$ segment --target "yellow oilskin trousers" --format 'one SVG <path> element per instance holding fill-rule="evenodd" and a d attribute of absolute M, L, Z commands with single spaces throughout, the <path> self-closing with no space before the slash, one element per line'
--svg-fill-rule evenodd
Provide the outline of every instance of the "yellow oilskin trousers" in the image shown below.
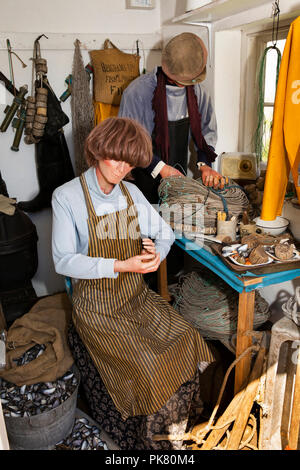
<path fill-rule="evenodd" d="M 275 103 L 273 124 L 268 161 L 261 217 L 264 221 L 273 220 L 281 214 L 287 185 L 290 173 L 291 171 L 296 188 L 298 199 L 300 202 L 300 196 L 299 175 L 298 168 L 300 164 L 300 16 L 291 25 L 287 39 L 282 59 L 277 87 Z"/>
<path fill-rule="evenodd" d="M 108 104 L 103 103 L 94 101 L 94 124 L 95 126 L 110 117 L 114 117 L 118 116 L 119 106 Z"/>

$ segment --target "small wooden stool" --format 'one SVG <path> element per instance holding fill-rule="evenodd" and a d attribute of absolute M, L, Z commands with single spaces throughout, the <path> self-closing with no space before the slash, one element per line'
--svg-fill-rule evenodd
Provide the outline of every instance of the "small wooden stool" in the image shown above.
<path fill-rule="evenodd" d="M 300 417 L 300 328 L 293 321 L 286 317 L 278 321 L 273 325 L 267 367 L 265 393 L 265 412 L 267 416 L 263 418 L 262 435 L 262 448 L 265 450 L 281 450 L 287 447 L 296 451 L 298 444 Z"/>

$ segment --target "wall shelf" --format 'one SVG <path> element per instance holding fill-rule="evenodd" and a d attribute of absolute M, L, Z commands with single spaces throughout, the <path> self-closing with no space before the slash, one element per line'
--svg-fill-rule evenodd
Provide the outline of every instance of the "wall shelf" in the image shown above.
<path fill-rule="evenodd" d="M 212 3 L 208 4 L 179 16 L 174 18 L 171 22 L 178 23 L 195 24 L 201 22 L 205 22 L 212 23 L 234 15 L 260 6 L 267 3 L 272 4 L 271 0 L 217 0 Z"/>

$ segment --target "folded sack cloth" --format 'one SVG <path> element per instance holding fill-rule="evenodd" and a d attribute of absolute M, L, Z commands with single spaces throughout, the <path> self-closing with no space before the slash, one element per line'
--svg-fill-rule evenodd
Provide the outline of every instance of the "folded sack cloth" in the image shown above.
<path fill-rule="evenodd" d="M 0 212 L 1 212 L 7 215 L 14 215 L 15 211 L 16 200 L 11 198 L 9 198 L 1 194 L 0 195 Z"/>
<path fill-rule="evenodd" d="M 35 304 L 29 312 L 14 322 L 7 332 L 7 344 L 6 368 L 0 371 L 0 377 L 18 386 L 26 385 L 30 385 L 41 382 L 49 382 L 54 381 L 62 376 L 72 365 L 74 361 L 67 342 L 67 332 L 68 324 L 71 318 L 72 305 L 67 295 L 63 293 L 43 298 Z M 47 347 L 40 356 L 26 364 L 18 367 L 14 360 L 19 358 L 28 350 L 37 344 L 43 344 Z"/>

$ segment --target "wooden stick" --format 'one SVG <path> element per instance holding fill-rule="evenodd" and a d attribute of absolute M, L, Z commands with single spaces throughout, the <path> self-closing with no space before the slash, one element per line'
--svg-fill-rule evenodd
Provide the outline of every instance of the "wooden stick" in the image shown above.
<path fill-rule="evenodd" d="M 236 357 L 239 357 L 252 343 L 252 338 L 245 333 L 253 330 L 254 309 L 255 295 L 255 291 L 247 292 L 244 291 L 239 294 L 238 323 L 237 330 L 237 334 Z M 249 376 L 251 364 L 251 351 L 247 356 L 236 365 L 235 376 L 235 393 L 238 393 L 247 382 L 246 382 Z"/>
<path fill-rule="evenodd" d="M 230 426 L 230 422 L 233 422 L 236 418 L 239 408 L 245 392 L 245 390 L 240 391 L 233 399 L 223 414 L 218 420 L 215 427 L 220 427 L 220 429 L 213 429 L 210 433 L 208 437 L 203 445 L 200 450 L 210 450 L 216 446 L 222 438 Z"/>
<path fill-rule="evenodd" d="M 2 308 L 1 299 L 0 301 L 0 332 L 7 329 L 6 319 L 4 315 L 4 313 Z"/>
<path fill-rule="evenodd" d="M 0 399 L 0 450 L 9 450 L 9 444 L 6 429 L 5 421 L 4 419 L 1 401 Z"/>
<path fill-rule="evenodd" d="M 260 379 L 263 367 L 266 350 L 264 346 L 262 346 L 259 351 L 252 371 L 249 380 L 249 382 L 242 400 L 240 404 L 239 411 L 232 430 L 227 448 L 227 450 L 238 450 L 248 421 L 253 404 L 255 398 L 257 393 L 260 382 Z"/>
<path fill-rule="evenodd" d="M 167 281 L 167 262 L 165 258 L 161 263 L 159 267 L 157 275 L 158 275 L 158 291 L 162 298 L 169 302 L 171 299 L 171 297 L 169 293 Z"/>
<path fill-rule="evenodd" d="M 299 431 L 300 417 L 300 347 L 298 347 L 298 357 L 296 375 L 295 379 L 294 394 L 292 411 L 291 418 L 290 430 L 289 439 L 289 448 L 293 450 L 297 450 L 298 444 Z"/>
<path fill-rule="evenodd" d="M 232 401 L 225 411 L 223 415 L 219 420 L 215 426 L 207 426 L 207 430 L 206 434 L 212 431 L 209 435 L 207 441 L 204 443 L 203 450 L 207 450 L 215 447 L 235 419 L 238 412 L 241 400 L 245 391 L 243 390 L 237 394 Z M 213 413 L 210 419 L 208 424 L 212 425 L 214 418 L 219 407 L 220 403 L 226 383 L 228 377 L 233 367 L 236 367 L 237 363 L 243 359 L 251 350 L 256 349 L 257 351 L 257 347 L 251 346 L 249 350 L 245 350 L 242 355 L 235 359 L 227 371 L 225 375 L 219 396 L 218 400 Z M 200 443 L 201 439 L 201 434 L 198 433 L 196 440 L 197 443 Z M 202 431 L 202 439 L 204 440 L 205 435 Z"/>
<path fill-rule="evenodd" d="M 283 450 L 288 444 L 289 440 L 291 413 L 293 402 L 294 380 L 297 365 L 293 360 L 293 356 L 294 352 L 293 343 L 289 341 L 285 344 L 288 346 L 286 362 L 286 373 L 285 390 L 282 408 L 281 428 L 280 432 L 282 441 L 282 446 Z"/>
<path fill-rule="evenodd" d="M 1 80 L 4 84 L 7 90 L 14 96 L 16 96 L 19 92 L 19 90 L 15 88 L 11 81 L 0 71 L 0 82 Z"/>
<path fill-rule="evenodd" d="M 194 427 L 191 432 L 180 434 L 182 435 L 155 435 L 153 440 L 167 440 L 171 441 L 178 440 L 193 440 L 196 444 L 193 445 L 192 450 L 203 450 L 208 450 L 216 446 L 224 434 L 228 432 L 228 429 L 234 420 L 236 419 L 246 391 L 245 389 L 240 392 L 235 396 L 223 415 L 218 421 L 215 426 L 212 425 L 215 413 L 217 412 L 226 382 L 231 370 L 236 364 L 239 361 L 248 353 L 247 349 L 243 354 L 232 363 L 225 376 L 216 406 L 210 420 L 206 423 L 202 423 L 195 426 Z M 206 434 L 210 434 L 206 442 L 205 440 Z M 203 444 L 203 448 L 199 449 L 198 446 Z M 250 349 L 257 349 L 257 347 L 250 347 Z"/>
<path fill-rule="evenodd" d="M 6 321 L 3 310 L 2 311 L 1 299 L 0 302 L 0 334 L 2 330 L 6 330 L 7 326 L 6 325 Z"/>
<path fill-rule="evenodd" d="M 258 404 L 260 405 L 260 413 L 259 411 L 260 419 L 259 431 L 258 446 L 258 450 L 263 450 L 263 446 L 264 426 L 264 414 L 262 405 L 265 403 L 265 386 L 267 369 L 268 355 L 266 355 L 264 361 L 261 380 L 263 384 L 262 390 L 261 391 L 259 400 Z"/>

